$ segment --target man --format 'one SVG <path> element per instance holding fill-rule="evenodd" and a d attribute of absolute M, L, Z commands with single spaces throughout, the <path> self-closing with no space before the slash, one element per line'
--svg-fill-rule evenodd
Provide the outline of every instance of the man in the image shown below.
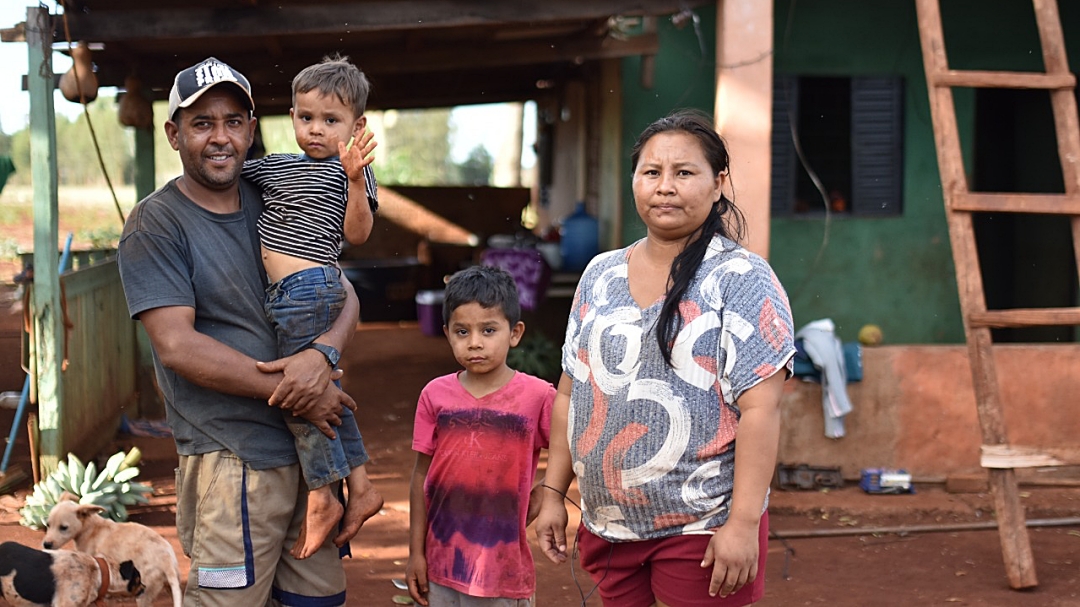
<path fill-rule="evenodd" d="M 153 346 L 155 368 L 180 458 L 177 474 L 177 525 L 180 542 L 192 562 L 184 600 L 188 606 L 344 605 L 345 578 L 336 547 L 328 540 L 313 557 L 296 561 L 287 552 L 298 536 L 305 510 L 306 488 L 302 483 L 292 435 L 276 407 L 291 409 L 331 437 L 334 425 L 350 422 L 355 403 L 332 383 L 329 361 L 348 344 L 358 318 L 359 303 L 346 280 L 349 297 L 337 323 L 316 341 L 329 348 L 307 349 L 283 360 L 264 363 L 275 358 L 276 337 L 262 310 L 265 274 L 258 253 L 257 219 L 262 207 L 259 190 L 239 177 L 255 131 L 254 104 L 246 77 L 213 57 L 176 75 L 164 131 L 182 161 L 183 174 L 140 202 L 128 218 L 120 241 L 118 260 L 130 314 L 142 322 Z M 358 528 L 344 528 L 334 541 L 345 544 Z"/>

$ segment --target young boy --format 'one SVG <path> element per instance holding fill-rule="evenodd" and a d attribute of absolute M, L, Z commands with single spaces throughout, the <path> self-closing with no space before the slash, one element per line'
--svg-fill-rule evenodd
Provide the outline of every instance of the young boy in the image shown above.
<path fill-rule="evenodd" d="M 258 224 L 263 263 L 269 281 L 264 308 L 277 333 L 279 354 L 284 357 L 311 347 L 325 355 L 331 368 L 336 368 L 340 354 L 335 349 L 316 341 L 333 323 L 343 307 L 346 295 L 337 261 L 343 235 L 353 245 L 363 244 L 370 234 L 377 203 L 377 186 L 371 169 L 372 133 L 365 133 L 366 119 L 364 113 L 370 86 L 364 74 L 345 57 L 333 56 L 304 69 L 293 79 L 291 116 L 296 139 L 304 154 L 277 154 L 244 163 L 243 176 L 263 188 L 264 208 Z M 296 448 L 309 493 L 304 523 L 290 555 L 301 560 L 315 553 L 344 516 L 344 526 L 359 526 L 382 507 L 382 499 L 368 480 L 364 465 L 369 459 L 352 412 L 345 409 L 335 439 L 330 439 L 293 411 L 282 411 L 296 440 Z M 346 479 L 348 502 L 344 508 L 330 489 L 340 479 Z M 340 548 L 345 543 L 340 534 L 335 540 Z"/>
<path fill-rule="evenodd" d="M 444 332 L 463 371 L 432 380 L 421 393 L 415 418 L 413 447 L 418 453 L 410 489 L 410 554 L 406 574 L 410 594 L 419 605 L 482 605 L 494 607 L 533 605 L 535 573 L 526 533 L 529 496 L 541 449 L 548 446 L 554 387 L 546 381 L 515 371 L 506 365 L 507 352 L 520 341 L 524 330 L 514 278 L 499 268 L 475 265 L 452 276 L 446 287 L 444 306 Z"/>

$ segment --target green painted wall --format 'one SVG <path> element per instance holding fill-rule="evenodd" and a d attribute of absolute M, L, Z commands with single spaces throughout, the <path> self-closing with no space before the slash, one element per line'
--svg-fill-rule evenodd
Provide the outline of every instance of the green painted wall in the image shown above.
<path fill-rule="evenodd" d="M 797 327 L 817 318 L 833 318 L 842 340 L 854 340 L 860 327 L 871 322 L 882 327 L 887 343 L 959 343 L 964 340 L 951 253 L 942 200 L 914 4 L 892 0 L 776 0 L 774 72 L 781 74 L 828 76 L 897 75 L 905 79 L 903 214 L 888 218 L 863 218 L 850 216 L 773 218 L 770 261 L 791 297 Z M 643 126 L 676 107 L 695 107 L 712 111 L 715 46 L 715 8 L 698 7 L 707 53 L 703 59 L 692 28 L 675 29 L 667 19 L 659 25 L 661 50 L 656 59 L 656 84 L 650 91 L 640 88 L 640 59 L 623 60 L 624 110 L 623 135 L 627 152 Z M 950 63 L 956 69 L 1041 70 L 1039 47 L 1030 2 L 995 3 L 991 12 L 981 0 L 944 0 L 943 13 Z M 975 92 L 960 88 L 954 92 L 969 174 L 974 166 Z M 1062 2 L 1061 12 L 1067 39 L 1076 40 L 1070 63 L 1078 66 L 1080 35 L 1080 6 Z M 627 186 L 624 193 L 625 214 L 624 241 L 630 241 L 644 234 Z"/>
<path fill-rule="evenodd" d="M 660 42 L 660 50 L 655 58 L 652 87 L 646 90 L 642 85 L 642 60 L 639 56 L 622 60 L 623 103 L 622 118 L 622 139 L 625 150 L 621 167 L 623 175 L 623 243 L 630 243 L 644 236 L 646 232 L 636 212 L 630 184 L 632 172 L 629 161 L 630 151 L 639 134 L 651 123 L 676 109 L 696 108 L 712 114 L 715 96 L 715 30 L 716 16 L 715 5 L 710 4 L 693 9 L 699 17 L 700 39 L 691 22 L 680 29 L 672 24 L 670 18 L 657 18 L 657 30 Z"/>
<path fill-rule="evenodd" d="M 833 318 L 841 339 L 853 340 L 862 324 L 879 324 L 888 343 L 963 342 L 963 331 L 935 155 L 921 55 L 913 3 L 884 0 L 859 2 L 824 0 L 812 2 L 777 1 L 775 20 L 775 73 L 803 75 L 898 75 L 903 78 L 905 94 L 903 212 L 899 217 L 863 218 L 839 215 L 773 219 L 772 225 L 770 261 L 789 292 L 797 327 L 817 318 Z M 958 96 L 962 126 L 970 122 L 972 94 Z"/>

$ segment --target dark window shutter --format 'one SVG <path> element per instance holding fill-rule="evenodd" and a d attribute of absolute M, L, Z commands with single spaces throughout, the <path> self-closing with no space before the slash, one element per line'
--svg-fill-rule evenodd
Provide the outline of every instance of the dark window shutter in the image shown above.
<path fill-rule="evenodd" d="M 791 122 L 798 119 L 798 78 L 793 76 L 778 75 L 774 78 L 773 87 L 772 126 L 771 141 L 771 215 L 776 216 L 787 216 L 792 214 L 794 207 L 796 176 L 796 154 L 791 135 Z"/>
<path fill-rule="evenodd" d="M 902 79 L 893 77 L 857 77 L 852 79 L 851 93 L 852 121 L 852 209 L 854 214 L 866 216 L 897 215 L 901 213 L 903 171 L 902 160 L 902 128 L 903 104 Z"/>

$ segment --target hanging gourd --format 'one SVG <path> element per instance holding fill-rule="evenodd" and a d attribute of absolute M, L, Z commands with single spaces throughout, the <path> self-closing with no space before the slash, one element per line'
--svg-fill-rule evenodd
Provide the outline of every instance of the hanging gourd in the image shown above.
<path fill-rule="evenodd" d="M 73 61 L 72 67 L 60 77 L 59 87 L 66 100 L 73 102 L 90 103 L 96 99 L 98 91 L 98 81 L 92 66 L 90 49 L 83 43 L 76 43 L 72 48 L 71 54 Z M 78 81 L 75 74 L 76 69 L 78 73 Z"/>
<path fill-rule="evenodd" d="M 148 130 L 153 128 L 153 111 L 151 102 L 143 94 L 141 81 L 136 76 L 127 76 L 124 83 L 125 93 L 120 99 L 118 110 L 118 119 L 122 125 Z"/>

